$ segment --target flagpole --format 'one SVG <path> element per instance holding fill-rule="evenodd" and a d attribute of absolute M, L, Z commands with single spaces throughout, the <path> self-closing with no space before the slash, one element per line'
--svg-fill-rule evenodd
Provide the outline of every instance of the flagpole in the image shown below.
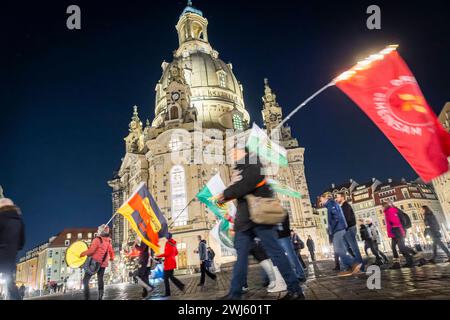
<path fill-rule="evenodd" d="M 180 212 L 175 219 L 174 218 L 168 227 L 169 229 L 173 223 L 179 218 L 184 211 L 195 199 L 195 197 L 191 199 L 188 203 Z"/>
<path fill-rule="evenodd" d="M 285 123 L 297 112 L 304 106 L 321 93 L 328 88 L 335 85 L 335 80 L 334 80 L 329 83 L 317 91 L 303 102 L 290 113 L 274 130 L 275 131 L 276 131 Z"/>

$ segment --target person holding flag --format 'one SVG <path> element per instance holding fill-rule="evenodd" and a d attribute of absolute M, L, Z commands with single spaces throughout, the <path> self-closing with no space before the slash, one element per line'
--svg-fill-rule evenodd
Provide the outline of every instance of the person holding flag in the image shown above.
<path fill-rule="evenodd" d="M 98 286 L 98 300 L 102 300 L 104 293 L 104 281 L 103 281 L 105 270 L 108 266 L 109 262 L 114 260 L 114 251 L 112 247 L 110 235 L 110 228 L 105 225 L 101 225 L 98 229 L 98 236 L 92 242 L 88 250 L 85 251 L 80 254 L 80 257 L 84 257 L 87 256 L 91 258 L 97 266 L 98 264 L 97 270 L 93 272 L 87 272 L 86 270 L 83 280 L 84 292 L 84 296 L 85 300 L 90 300 L 90 295 L 89 284 L 91 277 L 95 274 L 97 274 Z"/>
<path fill-rule="evenodd" d="M 297 278 L 281 246 L 276 239 L 278 238 L 276 225 L 260 224 L 254 223 L 250 218 L 250 214 L 246 196 L 252 194 L 258 197 L 269 198 L 273 197 L 273 193 L 269 185 L 266 183 L 262 165 L 258 157 L 254 154 L 250 155 L 248 149 L 238 143 L 231 149 L 230 157 L 236 165 L 234 169 L 238 177 L 233 181 L 236 181 L 216 197 L 219 204 L 223 204 L 229 201 L 236 199 L 238 203 L 234 227 L 235 235 L 234 244 L 237 254 L 237 260 L 233 268 L 233 272 L 230 290 L 227 295 L 221 298 L 227 300 L 240 300 L 242 295 L 242 289 L 245 285 L 248 268 L 248 256 L 255 237 L 259 238 L 269 257 L 278 268 L 282 275 L 287 285 L 288 293 L 281 299 L 286 300 L 299 300 L 305 299 L 304 295 Z"/>

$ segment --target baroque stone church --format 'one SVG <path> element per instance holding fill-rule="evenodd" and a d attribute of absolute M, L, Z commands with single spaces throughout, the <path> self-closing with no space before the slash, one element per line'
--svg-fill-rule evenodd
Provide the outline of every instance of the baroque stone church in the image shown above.
<path fill-rule="evenodd" d="M 167 218 L 174 238 L 178 245 L 178 269 L 186 269 L 199 265 L 198 255 L 193 252 L 198 246 L 197 236 L 201 235 L 216 252 L 216 262 L 223 263 L 234 260 L 233 255 L 219 244 L 210 232 L 215 222 L 214 216 L 197 199 L 190 203 L 186 210 L 182 211 L 212 176 L 219 172 L 226 185 L 230 182 L 231 167 L 225 160 L 226 130 L 238 132 L 249 131 L 250 117 L 244 102 L 243 86 L 235 77 L 232 64 L 223 62 L 219 57 L 219 53 L 210 44 L 207 30 L 208 22 L 201 11 L 193 7 L 190 0 L 183 11 L 176 26 L 180 45 L 174 52 L 172 62 L 162 62 L 162 76 L 156 85 L 155 112 L 154 121 L 142 124 L 136 105 L 129 126 L 129 133 L 125 140 L 126 149 L 120 168 L 108 183 L 112 190 L 113 213 L 126 200 L 140 182 L 145 182 L 160 208 Z M 304 150 L 292 136 L 289 127 L 283 125 L 279 143 L 287 149 L 289 166 L 280 168 L 275 180 L 301 193 L 301 200 L 279 195 L 283 205 L 289 213 L 291 225 L 304 240 L 309 233 L 315 239 L 316 231 L 304 169 Z M 282 111 L 268 82 L 264 78 L 264 94 L 262 98 L 262 114 L 265 128 L 269 134 L 282 120 Z M 134 242 L 134 232 L 130 230 L 127 221 L 117 215 L 113 222 L 113 245 L 122 255 Z M 214 158 L 223 160 L 209 165 L 195 160 L 207 153 L 213 153 Z M 181 151 L 190 158 L 174 164 L 172 154 Z M 187 143 L 184 136 L 175 134 L 181 129 L 189 139 L 203 142 L 199 144 Z"/>

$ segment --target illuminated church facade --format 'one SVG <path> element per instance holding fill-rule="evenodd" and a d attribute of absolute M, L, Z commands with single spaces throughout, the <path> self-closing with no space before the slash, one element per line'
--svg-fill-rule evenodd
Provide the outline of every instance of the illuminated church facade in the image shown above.
<path fill-rule="evenodd" d="M 162 62 L 162 75 L 155 87 L 155 118 L 143 125 L 135 106 L 129 127 L 129 135 L 124 139 L 126 148 L 120 168 L 108 183 L 112 190 L 113 213 L 123 203 L 141 182 L 145 182 L 154 198 L 171 225 L 170 230 L 178 246 L 178 269 L 188 269 L 199 266 L 198 256 L 194 252 L 198 245 L 197 236 L 201 235 L 214 250 L 218 264 L 232 261 L 234 257 L 217 242 L 210 232 L 215 223 L 215 217 L 196 199 L 182 212 L 184 208 L 213 175 L 219 172 L 226 186 L 230 181 L 231 166 L 226 163 L 225 147 L 229 138 L 225 131 L 245 132 L 249 130 L 250 117 L 245 105 L 242 85 L 234 75 L 232 64 L 223 62 L 219 57 L 219 53 L 211 47 L 207 29 L 208 21 L 200 10 L 193 7 L 190 1 L 182 13 L 176 26 L 180 45 L 174 52 L 172 62 Z M 275 179 L 300 193 L 302 198 L 291 198 L 280 195 L 280 200 L 289 213 L 292 228 L 296 230 L 304 240 L 310 234 L 315 240 L 316 230 L 304 169 L 304 150 L 292 136 L 289 127 L 282 126 L 279 143 L 285 147 L 288 153 L 288 166 L 280 169 Z M 264 78 L 264 94 L 262 98 L 262 114 L 265 128 L 269 134 L 282 120 L 282 111 L 268 82 Z M 121 216 L 116 216 L 113 222 L 113 243 L 116 250 L 122 253 L 132 245 L 135 235 Z M 219 161 L 208 164 L 200 161 L 206 154 Z M 184 161 L 174 162 L 174 152 L 183 155 Z M 202 143 L 189 143 L 194 141 Z"/>

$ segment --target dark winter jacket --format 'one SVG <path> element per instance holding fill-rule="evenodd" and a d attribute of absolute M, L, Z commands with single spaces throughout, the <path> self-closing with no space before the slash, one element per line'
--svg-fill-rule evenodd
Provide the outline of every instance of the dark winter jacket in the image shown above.
<path fill-rule="evenodd" d="M 207 251 L 207 249 L 206 240 L 201 240 L 199 243 L 198 248 L 198 252 L 200 261 L 204 261 L 208 260 Z"/>
<path fill-rule="evenodd" d="M 315 245 L 313 240 L 309 238 L 308 237 L 306 244 L 307 246 L 309 251 L 315 251 Z"/>
<path fill-rule="evenodd" d="M 149 247 L 142 241 L 140 245 L 136 244 L 135 247 L 139 252 L 139 263 L 142 268 L 147 267 L 149 260 L 150 255 L 149 252 Z"/>
<path fill-rule="evenodd" d="M 352 227 L 356 225 L 356 219 L 355 214 L 351 205 L 346 201 L 345 200 L 341 206 L 341 207 L 344 214 L 347 225 L 348 228 Z"/>
<path fill-rule="evenodd" d="M 255 225 L 250 219 L 247 201 L 245 198 L 246 195 L 251 194 L 258 197 L 272 197 L 273 195 L 272 191 L 269 185 L 265 184 L 259 188 L 255 187 L 265 179 L 265 176 L 261 173 L 262 165 L 258 158 L 255 165 L 253 158 L 250 164 L 248 155 L 244 164 L 237 164 L 234 169 L 239 171 L 240 180 L 226 188 L 223 193 L 225 200 L 232 200 L 237 199 L 237 210 L 234 228 L 236 232 L 243 232 L 255 226 Z"/>
<path fill-rule="evenodd" d="M 0 208 L 0 273 L 10 273 L 16 269 L 16 262 L 17 252 L 23 249 L 25 243 L 24 226 L 19 207 L 13 206 L 5 206 Z"/>
<path fill-rule="evenodd" d="M 431 236 L 436 237 L 441 237 L 439 222 L 438 221 L 434 214 L 431 212 L 426 212 L 424 215 L 424 222 L 425 224 L 429 229 L 431 233 Z"/>
<path fill-rule="evenodd" d="M 326 202 L 325 207 L 327 208 L 328 214 L 328 232 L 330 236 L 333 236 L 336 232 L 347 229 L 347 225 L 343 212 L 341 208 L 337 202 L 331 199 L 330 199 Z"/>

